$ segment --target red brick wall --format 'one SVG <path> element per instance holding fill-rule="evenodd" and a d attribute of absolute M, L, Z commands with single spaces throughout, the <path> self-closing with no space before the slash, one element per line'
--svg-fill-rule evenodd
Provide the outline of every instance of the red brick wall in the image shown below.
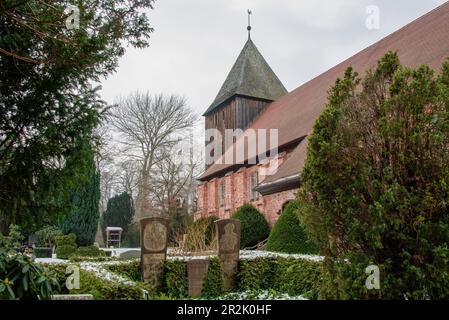
<path fill-rule="evenodd" d="M 271 227 L 277 220 L 284 204 L 290 200 L 294 199 L 297 189 L 282 192 L 266 196 L 259 195 L 259 198 L 253 201 L 250 201 L 249 179 L 251 174 L 267 166 L 258 164 L 246 168 L 242 168 L 236 172 L 230 172 L 225 175 L 203 183 L 199 185 L 197 194 L 198 198 L 198 210 L 195 214 L 195 219 L 215 215 L 220 218 L 230 218 L 236 209 L 245 203 L 252 203 L 265 217 Z M 225 205 L 220 207 L 219 195 L 219 186 L 224 182 L 225 184 Z M 280 163 L 284 161 L 287 155 L 285 154 L 281 156 Z M 259 173 L 260 183 L 265 178 Z"/>

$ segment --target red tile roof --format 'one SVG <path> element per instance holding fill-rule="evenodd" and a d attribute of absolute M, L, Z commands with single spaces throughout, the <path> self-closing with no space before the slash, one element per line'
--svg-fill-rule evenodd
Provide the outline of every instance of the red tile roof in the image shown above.
<path fill-rule="evenodd" d="M 279 129 L 279 148 L 308 135 L 312 131 L 315 121 L 324 109 L 327 99 L 327 91 L 334 83 L 337 77 L 342 77 L 346 68 L 351 65 L 360 74 L 375 66 L 378 60 L 387 52 L 391 50 L 398 52 L 402 64 L 411 67 L 416 67 L 425 63 L 435 69 L 439 69 L 444 61 L 449 55 L 449 2 L 446 3 L 437 8 L 360 52 L 272 103 L 253 123 L 250 128 L 255 129 Z M 283 165 L 288 165 L 288 170 L 280 168 L 283 176 L 294 175 L 300 171 L 304 161 L 306 149 L 302 146 L 301 151 L 304 155 L 297 155 Z M 207 180 L 213 176 L 219 175 L 229 170 L 234 166 L 230 165 L 213 164 L 199 179 Z"/>

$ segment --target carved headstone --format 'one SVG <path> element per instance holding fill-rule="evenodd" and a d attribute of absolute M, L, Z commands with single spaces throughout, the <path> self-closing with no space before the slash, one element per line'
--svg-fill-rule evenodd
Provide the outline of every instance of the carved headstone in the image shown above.
<path fill-rule="evenodd" d="M 195 259 L 188 261 L 187 265 L 188 271 L 188 276 L 189 296 L 194 297 L 201 296 L 206 278 L 209 264 L 209 259 Z"/>
<path fill-rule="evenodd" d="M 155 217 L 151 218 L 147 218 L 140 220 L 141 228 L 141 265 L 143 281 L 149 283 L 152 289 L 156 290 L 158 286 L 162 271 L 162 264 L 166 257 L 168 234 L 168 220 L 163 218 Z"/>
<path fill-rule="evenodd" d="M 222 263 L 224 276 L 224 286 L 226 290 L 232 288 L 233 282 L 239 259 L 240 243 L 240 221 L 233 219 L 223 219 L 215 222 L 216 226 L 218 241 L 218 255 Z"/>

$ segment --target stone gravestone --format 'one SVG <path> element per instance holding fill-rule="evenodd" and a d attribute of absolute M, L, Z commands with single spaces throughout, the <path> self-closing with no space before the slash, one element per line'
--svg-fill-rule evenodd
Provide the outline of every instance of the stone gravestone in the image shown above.
<path fill-rule="evenodd" d="M 224 279 L 224 286 L 226 290 L 232 288 L 233 282 L 239 259 L 240 243 L 240 221 L 233 219 L 223 219 L 215 222 L 216 226 L 218 241 L 218 255 L 222 263 Z"/>
<path fill-rule="evenodd" d="M 209 259 L 192 259 L 187 262 L 188 280 L 188 284 L 189 296 L 194 297 L 198 297 L 202 295 L 204 283 L 206 279 L 209 263 Z"/>
<path fill-rule="evenodd" d="M 140 220 L 141 228 L 141 268 L 143 281 L 149 283 L 151 288 L 155 291 L 157 289 L 162 272 L 162 264 L 166 257 L 168 234 L 168 220 L 163 218 L 155 217 L 151 218 L 145 218 Z"/>

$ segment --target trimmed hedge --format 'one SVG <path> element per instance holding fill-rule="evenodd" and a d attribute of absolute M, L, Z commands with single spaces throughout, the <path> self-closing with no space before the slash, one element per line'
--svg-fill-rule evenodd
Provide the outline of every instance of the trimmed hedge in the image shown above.
<path fill-rule="evenodd" d="M 52 252 L 53 252 L 52 248 L 42 247 L 37 247 L 33 249 L 33 255 L 37 258 L 51 258 L 52 256 Z"/>
<path fill-rule="evenodd" d="M 221 262 L 218 257 L 211 257 L 209 263 L 208 272 L 205 281 L 203 291 L 203 296 L 208 297 L 215 297 L 220 295 L 225 292 L 224 287 L 223 271 Z"/>
<path fill-rule="evenodd" d="M 170 297 L 177 298 L 183 298 L 188 296 L 188 286 L 187 269 L 187 265 L 185 261 L 177 260 L 166 260 L 163 266 L 164 270 L 161 282 L 161 292 L 162 292 Z"/>
<path fill-rule="evenodd" d="M 140 286 L 132 286 L 105 280 L 98 277 L 93 273 L 84 270 L 80 270 L 80 290 L 70 290 L 70 294 L 84 294 L 89 293 L 93 295 L 95 300 L 139 300 L 143 299 L 143 293 Z"/>
<path fill-rule="evenodd" d="M 232 218 L 235 219 L 240 220 L 241 224 L 241 236 L 240 245 L 241 249 L 243 249 L 255 245 L 261 241 L 265 240 L 269 235 L 269 227 L 267 222 L 264 217 L 255 207 L 250 204 L 245 204 L 237 209 Z"/>
<path fill-rule="evenodd" d="M 67 234 L 69 235 L 57 236 L 56 239 L 56 254 L 57 258 L 62 259 L 67 259 L 74 254 L 77 249 L 76 242 L 76 235 L 74 234 Z"/>
<path fill-rule="evenodd" d="M 296 254 L 318 254 L 318 248 L 308 237 L 304 229 L 301 225 L 297 215 L 297 211 L 299 208 L 299 203 L 296 201 L 292 201 L 287 205 L 276 223 L 270 233 L 266 249 L 269 251 Z"/>
<path fill-rule="evenodd" d="M 184 298 L 188 296 L 188 285 L 187 262 L 182 260 L 165 260 L 163 266 L 163 275 L 161 279 L 161 285 L 159 289 L 160 292 L 170 298 Z M 218 257 L 211 257 L 209 264 L 208 273 L 205 280 L 203 295 L 209 297 L 213 297 L 221 295 L 224 291 L 224 283 L 222 275 L 222 268 L 221 263 Z M 108 265 L 104 267 L 112 272 L 116 273 L 133 281 L 141 281 L 141 276 L 140 261 L 136 260 L 127 263 L 112 265 Z"/>
<path fill-rule="evenodd" d="M 106 256 L 105 252 L 99 249 L 97 246 L 93 245 L 91 246 L 79 247 L 74 253 L 75 256 L 84 257 L 101 257 Z"/>
<path fill-rule="evenodd" d="M 260 257 L 260 258 L 240 260 L 237 271 L 234 291 L 252 291 L 256 292 L 265 290 L 288 294 L 292 296 L 302 296 L 312 299 L 317 299 L 322 281 L 322 263 L 313 261 L 298 259 L 278 257 Z M 145 284 L 141 282 L 140 269 L 140 263 L 137 259 L 122 264 L 112 265 L 104 265 L 103 267 L 116 274 L 139 283 L 133 286 L 116 283 L 98 278 L 94 273 L 80 270 L 80 290 L 70 290 L 70 294 L 93 294 L 95 299 L 119 300 L 128 299 L 143 299 L 141 288 L 145 288 Z M 187 298 L 188 294 L 187 262 L 182 260 L 166 260 L 163 265 L 163 275 L 156 295 L 148 298 L 178 299 Z M 203 291 L 202 298 L 214 298 L 220 296 L 225 292 L 224 288 L 221 262 L 217 256 L 211 257 Z M 55 273 L 61 286 L 61 293 L 67 293 L 65 286 L 66 277 L 65 272 L 66 264 L 47 264 L 46 266 Z"/>
<path fill-rule="evenodd" d="M 322 280 L 321 275 L 322 263 L 308 260 L 277 257 L 260 257 L 260 258 L 240 260 L 239 262 L 234 291 L 250 291 L 273 290 L 293 296 L 301 295 L 313 299 L 317 298 Z M 166 260 L 164 263 L 164 271 L 159 292 L 170 298 L 184 298 L 188 296 L 187 262 L 180 260 Z M 213 298 L 221 295 L 225 292 L 222 274 L 222 266 L 218 257 L 211 257 L 203 291 L 203 297 L 209 298 Z M 140 265 L 138 261 L 133 261 L 125 264 L 106 266 L 109 270 L 134 281 L 140 281 Z"/>
<path fill-rule="evenodd" d="M 311 299 L 317 299 L 318 297 L 321 284 L 321 275 L 322 263 L 308 260 L 277 257 L 275 258 L 258 258 L 245 260 L 241 260 L 239 264 L 238 279 L 238 287 L 239 291 L 257 290 L 273 290 L 293 296 L 297 296 L 302 295 Z"/>
<path fill-rule="evenodd" d="M 65 272 L 68 265 L 64 264 L 43 264 L 57 278 L 60 285 L 60 291 L 57 293 L 64 294 L 92 294 L 95 300 L 140 300 L 144 298 L 141 288 L 144 288 L 144 284 L 135 286 L 132 286 L 111 281 L 106 280 L 98 277 L 92 272 L 80 269 L 80 289 L 67 290 L 65 283 L 67 278 L 67 276 Z"/>

